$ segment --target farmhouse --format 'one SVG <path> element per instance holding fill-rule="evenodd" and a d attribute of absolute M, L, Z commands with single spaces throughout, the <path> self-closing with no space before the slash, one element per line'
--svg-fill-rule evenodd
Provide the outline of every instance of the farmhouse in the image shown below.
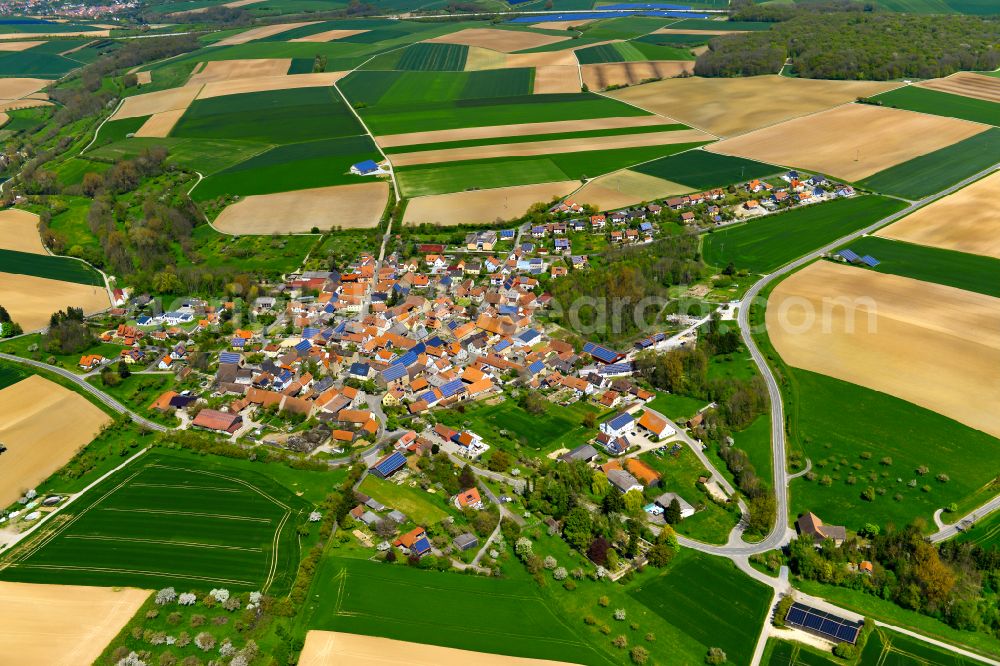
<path fill-rule="evenodd" d="M 620 469 L 610 469 L 607 473 L 607 477 L 609 481 L 614 486 L 623 494 L 635 490 L 642 492 L 643 488 L 642 484 L 633 476 L 629 473 Z"/>
<path fill-rule="evenodd" d="M 650 436 L 661 439 L 671 436 L 675 433 L 675 429 L 669 425 L 665 419 L 648 410 L 643 413 L 638 422 L 639 427 L 650 434 Z"/>
<path fill-rule="evenodd" d="M 394 451 L 379 459 L 369 470 L 371 474 L 384 479 L 391 476 L 401 469 L 406 466 L 406 457 L 399 451 Z"/>
<path fill-rule="evenodd" d="M 238 431 L 242 425 L 242 417 L 238 414 L 223 412 L 211 409 L 203 409 L 198 414 L 192 423 L 193 426 L 210 430 L 232 434 Z"/>
<path fill-rule="evenodd" d="M 483 509 L 483 503 L 478 489 L 474 488 L 469 488 L 459 493 L 454 500 L 455 506 L 460 509 L 467 508 L 478 510 Z"/>
<path fill-rule="evenodd" d="M 846 539 L 846 528 L 843 526 L 827 525 L 813 513 L 808 512 L 800 516 L 796 524 L 801 535 L 806 535 L 811 536 L 818 546 L 827 539 L 831 539 L 838 548 Z"/>
<path fill-rule="evenodd" d="M 380 171 L 378 164 L 372 160 L 365 160 L 351 166 L 350 170 L 352 174 L 359 175 L 369 175 L 377 173 Z"/>

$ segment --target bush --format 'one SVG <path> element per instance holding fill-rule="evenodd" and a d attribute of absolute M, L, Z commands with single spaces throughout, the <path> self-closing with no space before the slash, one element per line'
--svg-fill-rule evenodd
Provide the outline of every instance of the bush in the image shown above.
<path fill-rule="evenodd" d="M 206 652 L 214 648 L 216 644 L 216 640 L 214 636 L 208 632 L 201 632 L 195 637 L 194 641 L 195 645 L 200 649 Z"/>
<path fill-rule="evenodd" d="M 853 659 L 856 655 L 856 649 L 851 643 L 841 642 L 836 645 L 833 650 L 833 653 L 837 656 L 844 659 Z"/>
<path fill-rule="evenodd" d="M 711 647 L 706 654 L 705 661 L 706 664 L 715 665 L 723 664 L 727 662 L 727 655 L 721 648 L 715 647 Z"/>
<path fill-rule="evenodd" d="M 630 652 L 630 658 L 634 664 L 641 666 L 647 663 L 649 658 L 649 652 L 641 646 L 635 646 Z"/>
<path fill-rule="evenodd" d="M 614 610 L 614 619 L 620 621 L 624 621 L 626 617 L 626 609 L 621 608 Z"/>
<path fill-rule="evenodd" d="M 602 607 L 606 607 L 609 605 L 610 601 L 608 597 L 606 596 L 601 596 L 598 600 L 598 604 Z"/>
<path fill-rule="evenodd" d="M 774 627 L 785 627 L 785 618 L 794 600 L 791 595 L 786 595 L 782 597 L 777 606 L 773 620 Z"/>
<path fill-rule="evenodd" d="M 627 646 L 628 642 L 626 636 L 620 635 L 613 639 L 612 644 L 619 649 L 623 649 Z"/>

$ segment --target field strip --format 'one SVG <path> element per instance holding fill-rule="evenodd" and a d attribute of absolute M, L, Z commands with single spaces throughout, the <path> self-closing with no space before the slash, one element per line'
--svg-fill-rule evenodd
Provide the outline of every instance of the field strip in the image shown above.
<path fill-rule="evenodd" d="M 101 510 L 124 513 L 145 513 L 159 515 L 177 515 L 193 517 L 215 518 L 225 520 L 230 520 L 267 523 L 273 522 L 270 519 L 258 518 L 247 516 L 239 516 L 224 514 L 218 514 L 195 512 L 191 512 L 163 509 L 126 509 L 120 508 L 108 507 Z"/>
<path fill-rule="evenodd" d="M 419 584 L 410 583 L 399 581 L 393 578 L 367 575 L 365 580 L 371 581 L 372 580 L 392 583 L 394 585 L 410 587 L 426 590 L 432 590 L 446 592 L 453 591 L 454 587 L 441 587 L 433 585 Z M 538 598 L 533 595 L 505 594 L 500 594 L 490 593 L 490 597 L 528 601 L 534 601 Z"/>
<path fill-rule="evenodd" d="M 237 488 L 229 488 L 206 486 L 193 486 L 181 484 L 166 484 L 144 483 L 133 483 L 132 487 L 141 487 L 160 488 L 194 490 L 206 490 L 220 492 L 239 493 L 243 491 Z"/>
<path fill-rule="evenodd" d="M 290 509 L 285 512 L 274 533 L 272 540 L 272 555 L 268 575 L 262 587 L 262 592 L 267 592 L 275 577 L 277 572 L 278 555 L 281 533 L 284 526 L 291 514 Z"/>
<path fill-rule="evenodd" d="M 256 492 L 280 507 L 286 510 L 290 510 L 290 507 L 271 496 L 252 484 L 237 478 L 203 470 L 190 470 L 183 468 L 154 464 L 150 467 L 186 472 L 193 471 L 200 474 L 213 476 L 227 480 L 244 486 Z"/>
<path fill-rule="evenodd" d="M 65 539 L 74 539 L 104 541 L 125 542 L 133 542 L 166 545 L 173 545 L 197 548 L 231 550 L 250 552 L 263 552 L 262 548 L 255 548 L 214 544 L 199 543 L 134 537 L 119 537 L 99 535 L 67 535 Z"/>
<path fill-rule="evenodd" d="M 152 571 L 99 567 L 87 567 L 72 565 L 21 564 L 12 565 L 23 569 L 39 569 L 57 571 L 85 571 L 103 573 L 115 573 L 146 576 L 167 577 L 173 576 L 215 583 L 224 583 L 251 587 L 255 584 L 251 581 L 232 579 L 223 579 L 215 577 L 209 577 L 191 574 L 184 574 L 172 572 Z"/>

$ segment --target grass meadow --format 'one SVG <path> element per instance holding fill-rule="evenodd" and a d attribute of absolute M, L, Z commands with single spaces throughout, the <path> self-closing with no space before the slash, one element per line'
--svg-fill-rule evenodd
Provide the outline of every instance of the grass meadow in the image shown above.
<path fill-rule="evenodd" d="M 766 666 L 831 666 L 840 662 L 833 659 L 832 655 L 819 654 L 818 650 L 801 643 L 785 641 L 769 637 L 760 663 Z"/>
<path fill-rule="evenodd" d="M 633 170 L 642 173 L 685 185 L 695 189 L 708 189 L 762 177 L 782 171 L 780 167 L 753 160 L 717 154 L 701 150 L 692 150 L 663 158 L 637 166 Z"/>
<path fill-rule="evenodd" d="M 225 459 L 174 457 L 167 453 L 149 454 L 104 481 L 65 511 L 46 529 L 11 553 L 1 565 L 0 578 L 25 582 L 154 588 L 172 585 L 180 587 L 226 586 L 238 590 L 269 590 L 278 595 L 289 588 L 298 564 L 298 546 L 295 529 L 309 505 L 264 474 L 230 467 Z"/>
<path fill-rule="evenodd" d="M 867 254 L 877 258 L 881 263 L 872 270 L 945 285 L 1000 298 L 1000 259 L 910 243 L 873 236 L 866 236 L 853 241 L 846 246 L 863 256 Z"/>
<path fill-rule="evenodd" d="M 411 520 L 418 524 L 426 527 L 440 522 L 449 516 L 449 512 L 441 505 L 450 499 L 439 494 L 432 495 L 419 488 L 412 488 L 407 485 L 401 485 L 369 475 L 364 479 L 359 488 L 361 492 L 377 500 L 386 506 L 400 511 Z"/>
<path fill-rule="evenodd" d="M 862 185 L 872 190 L 915 200 L 939 191 L 987 168 L 996 162 L 996 157 L 1000 152 L 1000 128 L 993 128 L 944 148 L 910 160 L 875 174 L 861 181 Z"/>
<path fill-rule="evenodd" d="M 713 232 L 704 237 L 704 254 L 706 262 L 714 266 L 724 266 L 732 261 L 737 267 L 760 273 L 767 273 L 823 245 L 875 222 L 905 207 L 901 201 L 877 196 L 860 196 L 805 206 Z"/>
<path fill-rule="evenodd" d="M 88 265 L 75 259 L 0 249 L 0 272 L 26 275 L 87 285 L 100 286 L 105 285 L 103 279 L 97 271 Z"/>
<path fill-rule="evenodd" d="M 619 42 L 597 45 L 579 49 L 576 53 L 579 63 L 583 65 L 590 64 L 656 60 L 693 60 L 694 58 L 689 49 L 681 47 L 667 46 L 649 42 L 641 41 L 639 42 Z"/>
<path fill-rule="evenodd" d="M 964 543 L 971 543 L 985 549 L 994 548 L 1000 548 L 1000 513 L 993 513 L 993 514 L 976 522 L 972 528 L 959 534 L 956 538 L 957 541 Z"/>
<path fill-rule="evenodd" d="M 860 656 L 860 663 L 897 666 L 971 666 L 980 663 L 949 651 L 942 650 L 917 639 L 883 628 L 876 628 L 869 638 Z"/>
<path fill-rule="evenodd" d="M 958 118 L 991 125 L 1000 125 L 1000 103 L 913 86 L 905 86 L 879 95 L 873 98 L 887 106 L 935 115 Z"/>

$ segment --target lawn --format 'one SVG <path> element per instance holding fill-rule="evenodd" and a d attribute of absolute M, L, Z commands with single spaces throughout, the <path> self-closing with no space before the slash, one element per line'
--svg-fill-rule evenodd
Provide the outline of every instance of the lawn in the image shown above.
<path fill-rule="evenodd" d="M 275 275 L 285 274 L 297 269 L 318 240 L 316 236 L 300 235 L 275 237 L 269 236 L 245 236 L 235 237 L 217 232 L 210 226 L 206 224 L 195 227 L 192 237 L 199 254 L 204 258 L 204 265 L 215 267 L 235 267 L 245 271 L 260 272 Z"/>
<path fill-rule="evenodd" d="M 20 252 L 12 250 L 0 249 L 0 272 L 26 275 L 87 285 L 104 286 L 104 280 L 98 271 L 81 261 L 69 258 Z"/>
<path fill-rule="evenodd" d="M 363 481 L 359 490 L 387 506 L 400 511 L 413 521 L 420 525 L 427 526 L 438 523 L 448 517 L 448 512 L 440 505 L 449 499 L 439 495 L 432 495 L 419 488 L 412 488 L 408 485 L 401 485 L 369 475 Z"/>
<path fill-rule="evenodd" d="M 706 653 L 710 647 L 719 647 L 726 653 L 730 664 L 750 664 L 760 628 L 765 621 L 771 598 L 771 590 L 764 585 L 745 576 L 729 560 L 693 553 L 671 567 L 668 573 L 629 591 L 631 596 L 651 609 L 670 623 L 702 644 Z"/>
<path fill-rule="evenodd" d="M 905 86 L 879 95 L 872 98 L 886 106 L 935 115 L 958 118 L 991 125 L 1000 125 L 1000 103 L 952 94 L 915 86 Z"/>
<path fill-rule="evenodd" d="M 561 448 L 573 449 L 597 435 L 597 429 L 583 427 L 583 416 L 588 413 L 595 414 L 599 423 L 601 416 L 597 407 L 585 402 L 578 402 L 566 407 L 546 401 L 544 414 L 530 414 L 512 399 L 508 398 L 502 402 L 490 405 L 479 403 L 466 404 L 464 413 L 453 409 L 438 414 L 438 420 L 453 428 L 471 430 L 483 437 L 488 444 L 505 449 L 524 449 L 536 455 L 544 455 Z"/>
<path fill-rule="evenodd" d="M 728 185 L 762 177 L 782 171 L 780 167 L 757 161 L 717 154 L 701 150 L 690 150 L 685 152 L 663 158 L 637 166 L 633 170 L 642 173 L 685 185 L 695 189 L 706 189 Z"/>
<path fill-rule="evenodd" d="M 353 114 L 333 88 L 320 87 L 237 94 L 193 101 L 171 132 L 172 137 L 251 140 L 265 143 L 280 144 L 364 134 L 364 130 Z"/>
<path fill-rule="evenodd" d="M 397 170 L 397 176 L 405 196 L 409 197 L 465 191 L 471 189 L 489 189 L 509 186 L 589 178 L 690 148 L 698 144 L 680 144 L 655 145 L 613 150 L 599 150 L 525 157 L 506 157 L 404 167 Z"/>
<path fill-rule="evenodd" d="M 375 135 L 385 135 L 414 132 L 474 127 L 612 117 L 645 116 L 648 112 L 612 99 L 589 93 L 564 93 L 515 96 L 480 99 L 463 99 L 445 102 L 429 102 L 421 104 L 383 104 L 358 109 L 366 123 Z"/>
<path fill-rule="evenodd" d="M 996 467 L 983 462 L 1000 458 L 1000 441 L 941 415 L 883 393 L 804 370 L 788 369 L 786 412 L 793 444 L 812 460 L 815 481 L 804 477 L 792 481 L 792 515 L 811 510 L 828 523 L 845 525 L 854 531 L 869 522 L 884 526 L 891 522 L 900 527 L 919 517 L 931 524 L 933 511 L 975 495 L 976 504 L 988 498 L 980 492 L 997 474 Z M 861 499 L 861 492 L 871 485 L 877 493 L 871 502 Z M 922 476 L 915 471 L 923 464 L 930 472 Z M 948 476 L 946 483 L 935 479 L 940 473 Z"/>
<path fill-rule="evenodd" d="M 721 267 L 731 262 L 737 266 L 758 273 L 767 273 L 805 254 L 856 230 L 867 226 L 905 207 L 901 201 L 877 196 L 860 196 L 801 207 L 710 233 L 704 237 L 704 258 L 710 265 Z"/>
<path fill-rule="evenodd" d="M 1000 150 L 1000 128 L 992 128 L 984 132 L 944 148 L 913 159 L 875 174 L 863 180 L 861 184 L 870 189 L 915 200 L 937 192 L 985 169 L 995 163 Z"/>
<path fill-rule="evenodd" d="M 686 421 L 707 405 L 706 401 L 685 396 L 663 392 L 657 394 L 656 398 L 648 404 L 649 408 L 658 412 L 676 422 Z"/>
<path fill-rule="evenodd" d="M 9 566 L 0 571 L 0 579 L 28 582 L 155 588 L 171 585 L 183 588 L 218 585 L 240 590 L 263 590 L 278 594 L 288 590 L 298 563 L 298 546 L 295 529 L 311 506 L 265 475 L 230 465 L 226 458 L 177 456 L 159 452 L 149 454 L 102 482 L 61 514 L 51 529 L 26 542 L 7 556 Z"/>
<path fill-rule="evenodd" d="M 862 256 L 870 255 L 882 262 L 872 270 L 945 285 L 1000 298 L 1000 259 L 984 256 L 925 246 L 874 236 L 865 236 L 845 245 Z"/>
<path fill-rule="evenodd" d="M 569 625 L 566 619 L 552 611 L 540 595 L 538 586 L 525 576 L 515 580 L 479 577 L 420 570 L 400 564 L 391 565 L 363 560 L 327 557 L 321 563 L 313 590 L 315 602 L 308 608 L 305 624 L 310 628 L 379 636 L 399 640 L 433 644 L 461 649 L 586 664 L 613 664 L 586 643 Z"/>
<path fill-rule="evenodd" d="M 175 388 L 176 378 L 171 372 L 162 374 L 132 374 L 114 386 L 107 386 L 101 380 L 100 376 L 87 377 L 88 382 L 102 391 L 109 394 L 117 400 L 127 406 L 133 411 L 151 420 L 171 426 L 175 426 L 178 422 L 175 416 L 168 416 L 150 409 L 150 404 L 162 393 L 169 390 L 181 390 Z"/>

